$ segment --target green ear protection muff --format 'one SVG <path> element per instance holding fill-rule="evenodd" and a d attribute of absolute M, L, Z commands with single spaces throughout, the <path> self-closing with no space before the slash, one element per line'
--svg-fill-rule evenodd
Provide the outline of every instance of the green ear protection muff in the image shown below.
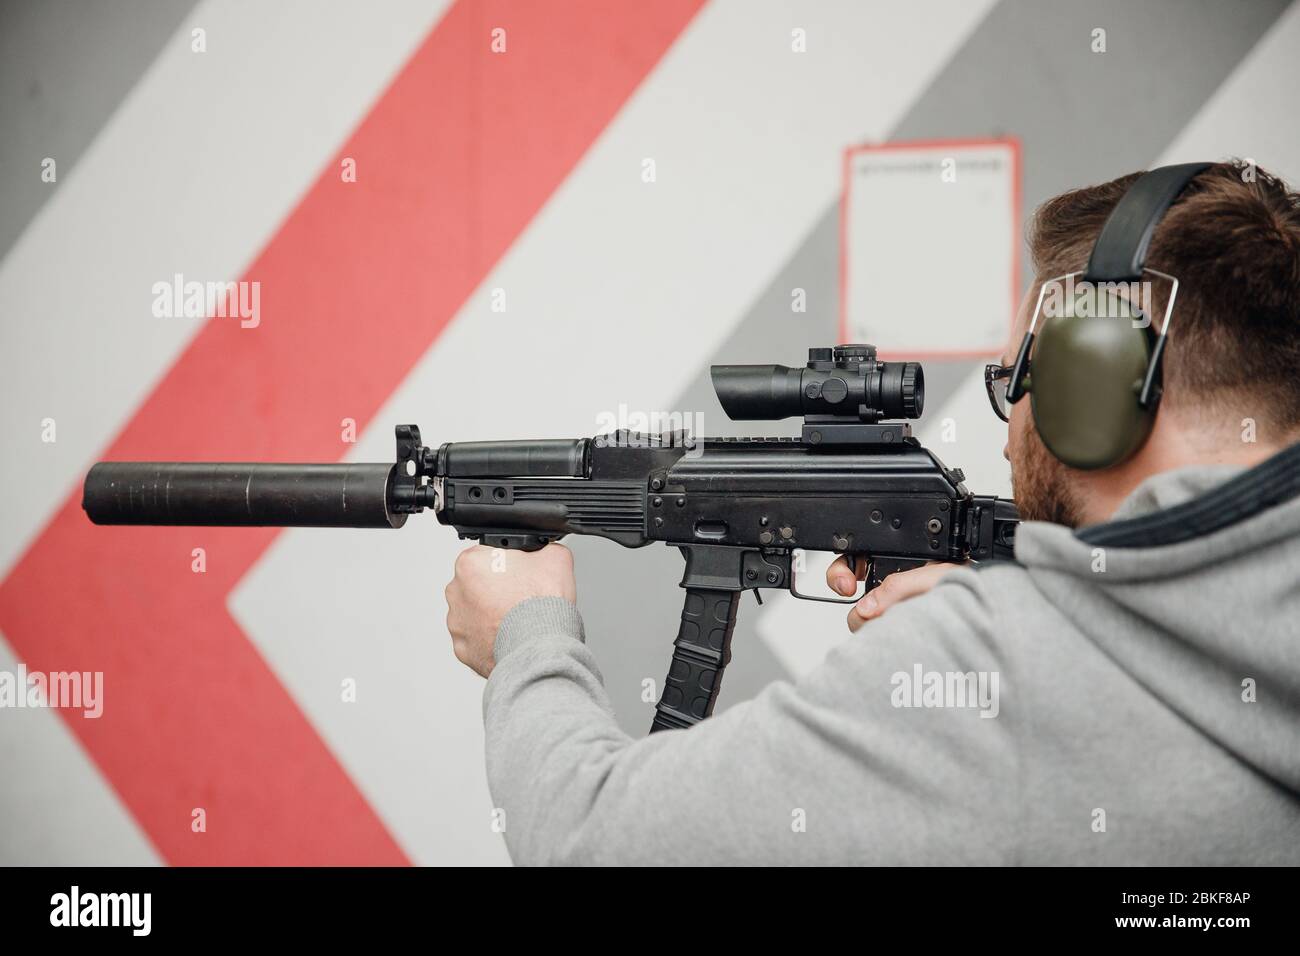
<path fill-rule="evenodd" d="M 1042 287 L 1031 325 L 1020 346 L 1006 394 L 1012 404 L 1030 393 L 1035 427 L 1048 450 L 1066 465 L 1082 469 L 1101 469 L 1124 462 L 1142 446 L 1151 431 L 1160 397 L 1162 360 L 1178 284 L 1177 278 L 1144 267 L 1146 255 L 1155 226 L 1188 183 L 1211 163 L 1197 163 L 1163 167 L 1144 173 L 1126 192 L 1104 224 L 1080 282 L 1073 282 L 1078 272 L 1048 280 Z M 1159 336 L 1138 306 L 1118 293 L 1139 283 L 1147 272 L 1173 282 Z M 1063 301 L 1051 316 L 1043 316 L 1044 295 L 1052 285 L 1067 290 Z"/>
<path fill-rule="evenodd" d="M 1029 387 L 1035 425 L 1045 445 L 1055 457 L 1073 467 L 1087 469 L 1102 468 L 1129 458 L 1145 441 L 1154 421 L 1154 409 L 1137 401 L 1157 339 L 1148 322 L 1134 327 L 1142 315 L 1119 296 L 1098 295 L 1094 287 L 1065 302 L 1061 315 L 1045 318 L 1034 349 L 1032 380 Z"/>

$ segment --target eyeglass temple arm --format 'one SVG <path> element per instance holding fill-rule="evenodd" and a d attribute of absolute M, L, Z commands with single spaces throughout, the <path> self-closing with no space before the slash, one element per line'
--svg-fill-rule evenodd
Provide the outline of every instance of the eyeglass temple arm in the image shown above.
<path fill-rule="evenodd" d="M 1007 402 L 1013 404 L 1017 402 L 1025 395 L 1024 383 L 1029 363 L 1029 355 L 1035 336 L 1037 323 L 1040 316 L 1045 293 L 1049 285 L 1066 280 L 1081 273 L 1075 272 L 1043 282 L 1040 288 L 1030 326 L 1023 339 L 1014 362 L 1007 390 Z"/>

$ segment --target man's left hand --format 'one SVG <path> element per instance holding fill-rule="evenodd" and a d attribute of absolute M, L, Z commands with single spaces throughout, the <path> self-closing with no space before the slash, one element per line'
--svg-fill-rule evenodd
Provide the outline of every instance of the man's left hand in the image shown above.
<path fill-rule="evenodd" d="M 561 544 L 551 544 L 535 552 L 499 549 L 477 545 L 462 552 L 456 560 L 454 577 L 445 590 L 448 611 L 447 624 L 456 658 L 486 679 L 494 666 L 494 642 L 502 620 L 514 606 L 532 597 L 558 596 L 575 603 L 576 591 L 572 553 Z"/>

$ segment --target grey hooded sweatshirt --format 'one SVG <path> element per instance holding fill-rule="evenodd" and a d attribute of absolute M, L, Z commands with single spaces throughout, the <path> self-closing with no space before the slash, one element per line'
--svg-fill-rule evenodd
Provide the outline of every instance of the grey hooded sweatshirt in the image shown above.
<path fill-rule="evenodd" d="M 633 740 L 617 726 L 576 608 L 559 597 L 526 600 L 508 613 L 495 640 L 496 661 L 484 697 L 488 778 L 495 804 L 506 811 L 506 845 L 519 864 L 1300 864 L 1300 451 L 1298 444 L 1250 470 L 1198 467 L 1153 476 L 1132 493 L 1110 522 L 1078 532 L 1047 523 L 1021 523 L 1015 560 L 956 570 L 928 593 L 893 607 L 831 653 L 820 667 L 798 683 L 776 682 L 755 697 L 693 727 Z"/>

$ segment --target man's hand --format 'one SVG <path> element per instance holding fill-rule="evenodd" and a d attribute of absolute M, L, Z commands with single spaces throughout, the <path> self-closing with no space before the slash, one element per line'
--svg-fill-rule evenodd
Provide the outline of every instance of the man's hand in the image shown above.
<path fill-rule="evenodd" d="M 515 605 L 531 597 L 558 596 L 575 603 L 576 591 L 572 553 L 563 545 L 551 544 L 536 552 L 495 549 L 479 545 L 463 551 L 456 560 L 454 577 L 445 590 L 448 609 L 447 624 L 456 658 L 486 679 L 494 666 L 494 641 L 502 620 Z"/>
<path fill-rule="evenodd" d="M 862 597 L 849 612 L 847 622 L 849 630 L 855 633 L 868 621 L 880 616 L 890 607 L 929 590 L 946 574 L 963 565 L 937 562 L 910 570 L 896 572 L 885 577 L 881 584 Z M 857 591 L 857 582 L 863 580 L 868 562 L 864 560 L 857 561 L 857 572 L 849 566 L 845 557 L 840 557 L 829 566 L 827 573 L 827 584 L 840 595 L 850 596 Z"/>

